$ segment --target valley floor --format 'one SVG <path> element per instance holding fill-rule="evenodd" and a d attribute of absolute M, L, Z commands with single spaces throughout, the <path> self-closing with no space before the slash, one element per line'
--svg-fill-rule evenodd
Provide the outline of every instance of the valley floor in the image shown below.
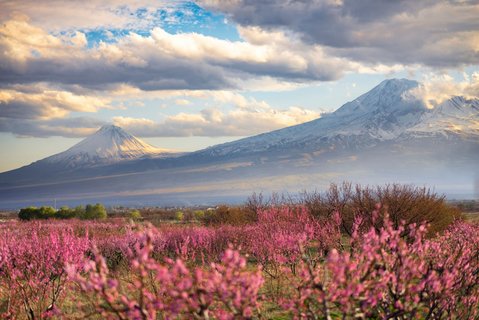
<path fill-rule="evenodd" d="M 0 311 L 2 317 L 26 319 L 42 318 L 183 319 L 287 319 L 291 318 L 352 319 L 362 318 L 375 319 L 394 317 L 421 319 L 476 319 L 479 315 L 479 226 L 475 221 L 477 213 L 468 214 L 469 221 L 443 219 L 454 211 L 440 199 L 432 198 L 437 207 L 426 206 L 424 193 L 415 207 L 409 208 L 409 212 L 426 214 L 430 209 L 443 215 L 428 225 L 402 222 L 379 206 L 369 212 L 357 213 L 350 219 L 347 205 L 342 211 L 325 209 L 329 216 L 319 215 L 319 201 L 314 206 L 285 204 L 258 206 L 263 202 L 250 200 L 249 206 L 207 208 L 134 211 L 118 208 L 117 217 L 104 220 L 51 220 L 23 222 L 13 219 L 0 224 Z M 400 208 L 408 205 L 403 198 Z M 407 210 L 400 214 L 406 217 Z"/>

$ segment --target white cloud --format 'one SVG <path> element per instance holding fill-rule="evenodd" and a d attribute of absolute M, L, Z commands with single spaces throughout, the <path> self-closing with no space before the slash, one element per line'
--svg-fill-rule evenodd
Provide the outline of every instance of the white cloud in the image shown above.
<path fill-rule="evenodd" d="M 185 99 L 176 99 L 175 102 L 176 105 L 183 106 L 189 105 L 192 103 L 189 100 Z"/>
<path fill-rule="evenodd" d="M 428 108 L 433 108 L 444 101 L 456 96 L 461 96 L 467 99 L 479 99 L 479 72 L 475 72 L 470 75 L 464 74 L 464 81 L 455 81 L 454 78 L 447 74 L 438 75 L 436 74 L 427 75 L 420 86 L 410 91 L 411 94 L 425 103 Z"/>
<path fill-rule="evenodd" d="M 34 24 L 42 27 L 49 31 L 59 31 L 85 29 L 96 29 L 103 28 L 110 29 L 145 28 L 159 22 L 156 14 L 158 10 L 163 10 L 164 14 L 172 13 L 171 9 L 180 6 L 183 1 L 169 0 L 135 0 L 126 2 L 101 0 L 66 1 L 60 0 L 44 0 L 40 1 L 32 0 L 14 0 L 12 1 L 2 1 L 0 13 L 0 20 L 6 20 L 12 17 L 21 14 L 29 16 Z"/>
<path fill-rule="evenodd" d="M 149 119 L 142 118 L 118 117 L 113 118 L 114 123 L 139 136 L 161 137 L 206 136 L 214 137 L 219 136 L 247 136 L 282 128 L 288 126 L 298 124 L 318 118 L 321 115 L 317 112 L 299 107 L 289 107 L 288 109 L 278 110 L 273 108 L 264 101 L 257 101 L 254 99 L 247 99 L 238 94 L 221 94 L 213 93 L 213 97 L 219 101 L 234 103 L 235 108 L 229 111 L 223 111 L 218 108 L 208 108 L 204 109 L 199 113 L 188 113 L 182 112 L 168 117 L 161 122 L 155 122 Z"/>
<path fill-rule="evenodd" d="M 336 79 L 351 66 L 346 60 L 329 56 L 318 46 L 308 47 L 289 38 L 284 34 L 276 34 L 277 41 L 230 41 L 194 33 L 171 34 L 160 28 L 154 28 L 148 37 L 132 32 L 113 43 L 102 42 L 96 47 L 90 48 L 86 46 L 85 34 L 77 31 L 57 36 L 52 35 L 45 30 L 33 25 L 24 17 L 18 18 L 6 21 L 0 27 L 0 58 L 4 61 L 0 65 L 0 83 L 26 83 L 36 81 L 42 81 L 60 84 L 75 84 L 81 86 L 109 89 L 127 83 L 129 87 L 146 90 L 193 89 L 224 89 L 245 84 L 254 79 L 265 79 L 277 86 L 283 82 L 290 83 L 330 80 Z M 255 31 L 266 37 L 265 31 L 257 30 L 250 31 L 246 39 L 253 39 Z"/>
<path fill-rule="evenodd" d="M 273 107 L 264 101 L 254 99 L 233 91 L 219 90 L 176 90 L 172 91 L 164 91 L 146 92 L 146 99 L 151 99 L 157 103 L 172 103 L 170 107 L 183 106 L 195 99 L 195 104 L 210 105 L 215 107 L 205 107 L 199 112 L 180 112 L 166 117 L 163 121 L 157 122 L 150 119 L 114 116 L 112 122 L 140 136 L 161 137 L 203 136 L 213 137 L 224 136 L 248 136 L 305 122 L 320 117 L 318 112 L 295 106 L 279 110 Z M 122 101 L 120 108 L 125 104 L 137 109 L 136 99 L 131 100 L 130 90 L 122 88 L 126 93 L 125 97 L 117 92 L 113 94 L 104 94 L 94 91 L 88 91 L 90 95 L 74 93 L 53 88 L 44 83 L 33 85 L 17 85 L 7 89 L 0 89 L 0 132 L 10 132 L 22 136 L 54 136 L 77 137 L 89 134 L 106 122 L 89 118 L 70 118 L 72 112 L 85 112 L 94 113 L 101 109 L 118 109 L 118 101 Z M 134 90 L 135 96 L 142 94 Z"/>
<path fill-rule="evenodd" d="M 83 117 L 68 118 L 48 119 L 34 119 L 12 118 L 6 118 L 0 117 L 0 132 L 9 132 L 20 137 L 48 137 L 52 136 L 73 137 L 84 137 L 93 134 L 98 128 L 107 123 L 104 121 Z"/>
<path fill-rule="evenodd" d="M 109 99 L 92 96 L 72 94 L 72 92 L 54 89 L 41 85 L 35 85 L 31 86 L 20 86 L 13 89 L 0 89 L 0 118 L 35 119 L 42 119 L 63 118 L 73 111 L 80 112 L 95 112 L 99 109 L 104 108 L 110 108 Z"/>
<path fill-rule="evenodd" d="M 163 99 L 162 104 L 182 107 L 203 99 L 205 108 L 199 113 L 181 112 L 157 122 L 144 118 L 115 117 L 115 121 L 138 133 L 151 136 L 190 136 L 251 135 L 311 120 L 319 116 L 317 112 L 296 107 L 278 110 L 266 103 L 242 96 L 240 90 L 259 91 L 291 90 L 307 83 L 335 80 L 348 72 L 386 74 L 428 66 L 453 67 L 478 63 L 479 39 L 478 6 L 474 2 L 416 1 L 409 0 L 396 2 L 365 0 L 361 6 L 355 1 L 255 1 L 249 0 L 203 1 L 206 6 L 226 12 L 229 18 L 239 22 L 238 31 L 241 39 L 233 41 L 195 33 L 170 33 L 158 25 L 156 14 L 159 8 L 172 15 L 181 2 L 137 0 L 124 4 L 110 1 L 88 0 L 80 3 L 55 0 L 35 1 L 3 1 L 0 16 L 0 109 L 1 129 L 21 134 L 10 119 L 30 124 L 29 135 L 65 134 L 69 136 L 92 130 L 93 121 L 76 121 L 65 124 L 72 112 L 95 112 L 102 108 L 133 106 L 147 100 Z M 431 78 L 415 93 L 432 106 L 455 94 L 477 98 L 478 74 L 474 74 L 458 84 L 448 77 Z M 102 32 L 110 38 L 93 47 L 88 45 L 86 33 L 89 29 Z M 116 38 L 108 29 L 138 30 Z"/>

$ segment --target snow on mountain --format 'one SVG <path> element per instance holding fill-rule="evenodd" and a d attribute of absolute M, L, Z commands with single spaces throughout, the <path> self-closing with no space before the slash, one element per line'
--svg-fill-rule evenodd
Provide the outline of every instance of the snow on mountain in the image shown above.
<path fill-rule="evenodd" d="M 434 108 L 429 110 L 423 114 L 416 125 L 406 129 L 404 135 L 419 136 L 434 136 L 441 135 L 446 137 L 452 134 L 454 135 L 478 139 L 479 137 L 479 99 L 467 99 L 457 96 L 445 101 Z"/>
<path fill-rule="evenodd" d="M 383 114 L 388 113 L 401 114 L 413 111 L 423 110 L 423 106 L 412 96 L 408 94 L 410 90 L 419 86 L 419 83 L 415 81 L 406 79 L 392 79 L 390 80 L 385 80 L 371 90 L 352 101 L 345 104 L 335 112 L 335 116 L 344 117 L 352 117 L 356 118 L 373 113 L 379 113 Z"/>
<path fill-rule="evenodd" d="M 111 125 L 107 125 L 100 128 L 97 132 L 83 140 L 69 149 L 56 155 L 51 156 L 40 161 L 45 163 L 52 164 L 59 163 L 71 168 L 82 166 L 92 166 L 102 164 L 109 164 L 127 160 L 133 160 L 148 157 L 164 157 L 171 154 L 171 150 L 156 148 L 128 133 L 118 126 Z"/>
<path fill-rule="evenodd" d="M 405 79 L 393 79 L 383 81 L 376 87 L 352 101 L 345 104 L 333 113 L 324 115 L 320 118 L 306 123 L 216 146 L 197 152 L 200 154 L 214 156 L 224 156 L 234 154 L 262 152 L 275 149 L 297 149 L 312 150 L 322 148 L 328 145 L 349 144 L 357 147 L 371 145 L 384 141 L 414 136 L 446 135 L 450 134 L 463 135 L 479 135 L 479 100 L 469 100 L 459 97 L 455 97 L 442 103 L 433 109 L 428 109 L 422 100 L 412 94 L 411 90 L 420 85 L 418 82 Z"/>

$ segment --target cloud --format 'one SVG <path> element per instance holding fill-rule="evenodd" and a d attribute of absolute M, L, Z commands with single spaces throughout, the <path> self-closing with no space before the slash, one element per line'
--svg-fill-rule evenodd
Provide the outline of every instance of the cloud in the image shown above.
<path fill-rule="evenodd" d="M 145 137 L 173 137 L 196 136 L 207 136 L 211 137 L 224 136 L 248 136 L 278 129 L 312 120 L 317 118 L 321 115 L 314 111 L 298 107 L 292 107 L 282 110 L 278 110 L 273 108 L 264 102 L 259 102 L 253 99 L 246 99 L 243 101 L 238 97 L 228 96 L 227 101 L 237 101 L 237 107 L 227 112 L 216 108 L 208 108 L 204 109 L 199 113 L 188 113 L 182 112 L 168 117 L 161 122 L 156 122 L 146 118 L 114 117 L 113 122 L 117 125 L 136 135 Z"/>
<path fill-rule="evenodd" d="M 230 41 L 195 33 L 171 34 L 160 28 L 153 28 L 148 36 L 132 32 L 112 43 L 100 42 L 97 47 L 86 47 L 85 34 L 78 32 L 56 36 L 32 24 L 25 18 L 5 21 L 0 27 L 0 85 L 37 82 L 41 81 L 66 85 L 78 85 L 82 87 L 109 90 L 123 84 L 143 90 L 197 89 L 221 89 L 237 87 L 248 80 L 260 77 L 267 77 L 287 82 L 300 82 L 321 81 L 338 79 L 349 66 L 346 60 L 329 56 L 319 47 L 306 48 L 302 43 L 289 41 L 286 35 L 276 34 L 278 42 L 262 43 L 249 31 L 248 39 L 254 39 L 253 43 L 246 41 Z"/>
<path fill-rule="evenodd" d="M 189 10 L 183 1 L 163 1 L 135 0 L 125 4 L 109 1 L 89 0 L 78 3 L 55 0 L 35 1 L 2 1 L 0 15 L 0 129 L 22 135 L 55 135 L 78 136 L 90 131 L 98 123 L 84 118 L 68 118 L 75 112 L 94 112 L 106 108 L 140 105 L 146 100 L 162 100 L 183 110 L 159 122 L 141 118 L 116 117 L 115 121 L 147 136 L 231 135 L 244 136 L 267 131 L 310 120 L 319 116 L 316 112 L 296 107 L 278 110 L 264 102 L 244 97 L 238 91 L 290 90 L 307 83 L 336 80 L 348 73 L 389 73 L 424 65 L 443 68 L 457 67 L 479 63 L 479 6 L 476 1 L 453 1 L 311 0 L 257 0 L 199 0 L 202 6 L 226 13 L 228 18 L 238 22 L 239 40 L 226 40 L 193 32 L 169 33 L 164 23 L 177 23 L 176 10 Z M 457 85 L 445 78 L 427 83 L 416 93 L 432 105 L 457 91 L 467 96 L 477 95 L 477 74 Z M 197 99 L 208 100 L 200 113 L 185 112 L 187 104 L 195 104 Z M 107 35 L 104 42 L 88 43 L 89 30 Z"/>
<path fill-rule="evenodd" d="M 80 117 L 71 118 L 49 119 L 45 120 L 39 119 L 34 119 L 4 118 L 0 117 L 0 132 L 8 132 L 20 137 L 49 137 L 53 136 L 72 137 L 84 137 L 93 134 L 97 129 L 108 122 L 92 118 Z"/>
<path fill-rule="evenodd" d="M 99 109 L 104 108 L 110 108 L 109 99 L 92 96 L 78 95 L 68 91 L 53 89 L 44 85 L 39 84 L 31 86 L 18 86 L 7 89 L 0 89 L 0 118 L 29 119 L 43 119 L 62 118 L 66 116 L 71 112 L 95 112 Z"/>
<path fill-rule="evenodd" d="M 151 119 L 113 116 L 112 122 L 139 136 L 160 137 L 207 136 L 211 137 L 224 136 L 247 136 L 269 131 L 305 122 L 318 118 L 320 114 L 315 111 L 296 106 L 280 110 L 274 108 L 264 101 L 259 101 L 253 98 L 246 97 L 237 92 L 222 90 L 175 90 L 173 91 L 160 91 L 147 93 L 145 98 L 154 98 L 171 102 L 182 107 L 192 102 L 188 99 L 196 99 L 196 104 L 202 100 L 206 106 L 211 105 L 216 107 L 206 107 L 197 113 L 189 112 L 181 112 L 168 116 L 162 121 L 156 122 Z M 16 135 L 24 137 L 32 136 L 37 137 L 59 136 L 68 137 L 84 137 L 94 132 L 100 126 L 109 122 L 106 120 L 96 120 L 90 117 L 70 117 L 72 112 L 89 112 L 93 113 L 103 108 L 111 109 L 116 99 L 115 95 L 106 95 L 100 98 L 100 92 L 91 92 L 96 95 L 81 95 L 54 89 L 46 85 L 18 85 L 8 89 L 0 89 L 0 132 L 10 132 Z M 128 98 L 131 92 L 124 88 Z"/>
<path fill-rule="evenodd" d="M 95 113 L 101 109 L 112 109 L 110 98 L 94 95 L 78 94 L 53 87 L 43 83 L 37 83 L 33 85 L 16 85 L 4 89 L 0 88 L 0 132 L 9 132 L 21 137 L 47 137 L 52 136 L 75 137 L 83 137 L 92 133 L 105 122 L 88 117 L 78 117 L 68 118 L 73 113 Z"/>
<path fill-rule="evenodd" d="M 439 75 L 430 75 L 426 77 L 420 86 L 411 90 L 410 93 L 417 98 L 423 101 L 428 108 L 432 108 L 453 97 L 457 96 L 461 96 L 467 99 L 479 99 L 479 72 L 475 72 L 470 75 L 464 73 L 464 81 L 456 81 L 454 78 L 447 74 Z"/>
<path fill-rule="evenodd" d="M 357 62 L 371 64 L 392 64 L 413 65 L 417 64 L 435 67 L 455 67 L 479 63 L 479 18 L 479 3 L 475 1 L 426 0 L 422 1 L 410 0 L 395 1 L 375 0 L 358 1 L 354 0 L 301 0 L 295 1 L 283 0 L 199 0 L 200 4 L 207 8 L 223 12 L 242 26 L 254 27 L 263 30 L 295 33 L 306 43 L 322 46 L 327 55 L 346 58 Z M 253 41 L 268 41 L 260 34 L 250 35 L 244 31 L 242 35 Z"/>
<path fill-rule="evenodd" d="M 192 103 L 189 100 L 185 99 L 177 99 L 176 101 L 175 99 L 175 104 L 179 106 L 184 106 L 189 105 Z"/>
<path fill-rule="evenodd" d="M 24 15 L 29 16 L 34 24 L 51 31 L 59 31 L 85 29 L 97 29 L 101 28 L 114 29 L 126 29 L 131 28 L 138 29 L 148 27 L 155 23 L 163 21 L 162 17 L 166 15 L 165 20 L 173 12 L 175 8 L 181 8 L 183 1 L 169 0 L 135 0 L 126 2 L 102 0 L 68 1 L 58 0 L 44 0 L 40 1 L 30 0 L 9 0 L 1 2 L 0 19 L 4 21 L 9 19 L 13 16 Z"/>

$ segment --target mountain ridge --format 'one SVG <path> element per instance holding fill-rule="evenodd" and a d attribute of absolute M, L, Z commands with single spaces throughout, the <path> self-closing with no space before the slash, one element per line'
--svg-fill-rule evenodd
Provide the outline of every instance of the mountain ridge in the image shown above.
<path fill-rule="evenodd" d="M 291 192 L 326 186 L 330 183 L 345 180 L 366 184 L 397 182 L 431 186 L 437 186 L 437 190 L 457 194 L 473 195 L 475 186 L 479 193 L 479 170 L 476 163 L 479 156 L 479 100 L 453 96 L 430 110 L 422 100 L 411 92 L 419 83 L 405 79 L 385 80 L 371 90 L 333 112 L 313 121 L 214 146 L 186 154 L 167 154 L 163 156 L 140 156 L 136 158 L 85 166 L 61 166 L 43 159 L 29 166 L 0 174 L 0 204 L 16 206 L 33 200 L 44 201 L 63 198 L 69 201 L 96 201 L 117 204 L 148 199 L 152 205 L 159 201 L 184 201 L 181 199 L 207 199 L 247 195 L 254 191 Z"/>
<path fill-rule="evenodd" d="M 434 109 L 428 109 L 424 102 L 409 92 L 419 86 L 418 82 L 405 79 L 389 79 L 382 82 L 371 90 L 352 101 L 345 104 L 333 112 L 315 120 L 251 137 L 210 147 L 196 152 L 196 154 L 224 155 L 233 153 L 266 151 L 277 146 L 285 147 L 294 147 L 294 144 L 310 144 L 312 148 L 321 147 L 329 142 L 333 143 L 346 137 L 357 138 L 362 137 L 367 145 L 385 140 L 392 140 L 400 137 L 404 139 L 408 135 L 426 136 L 431 134 L 431 128 L 420 126 L 422 122 L 434 120 L 437 125 L 441 124 L 442 135 L 454 133 L 445 123 L 444 117 L 451 116 L 460 117 L 451 113 L 441 116 L 440 113 L 453 107 L 457 109 L 457 100 L 463 101 L 463 109 L 469 104 L 474 111 L 467 115 L 478 120 L 461 118 L 464 127 L 468 130 L 467 134 L 471 134 L 479 137 L 479 100 L 475 99 L 469 100 L 458 97 L 454 97 L 442 103 Z M 457 129 L 455 133 L 461 134 Z"/>

